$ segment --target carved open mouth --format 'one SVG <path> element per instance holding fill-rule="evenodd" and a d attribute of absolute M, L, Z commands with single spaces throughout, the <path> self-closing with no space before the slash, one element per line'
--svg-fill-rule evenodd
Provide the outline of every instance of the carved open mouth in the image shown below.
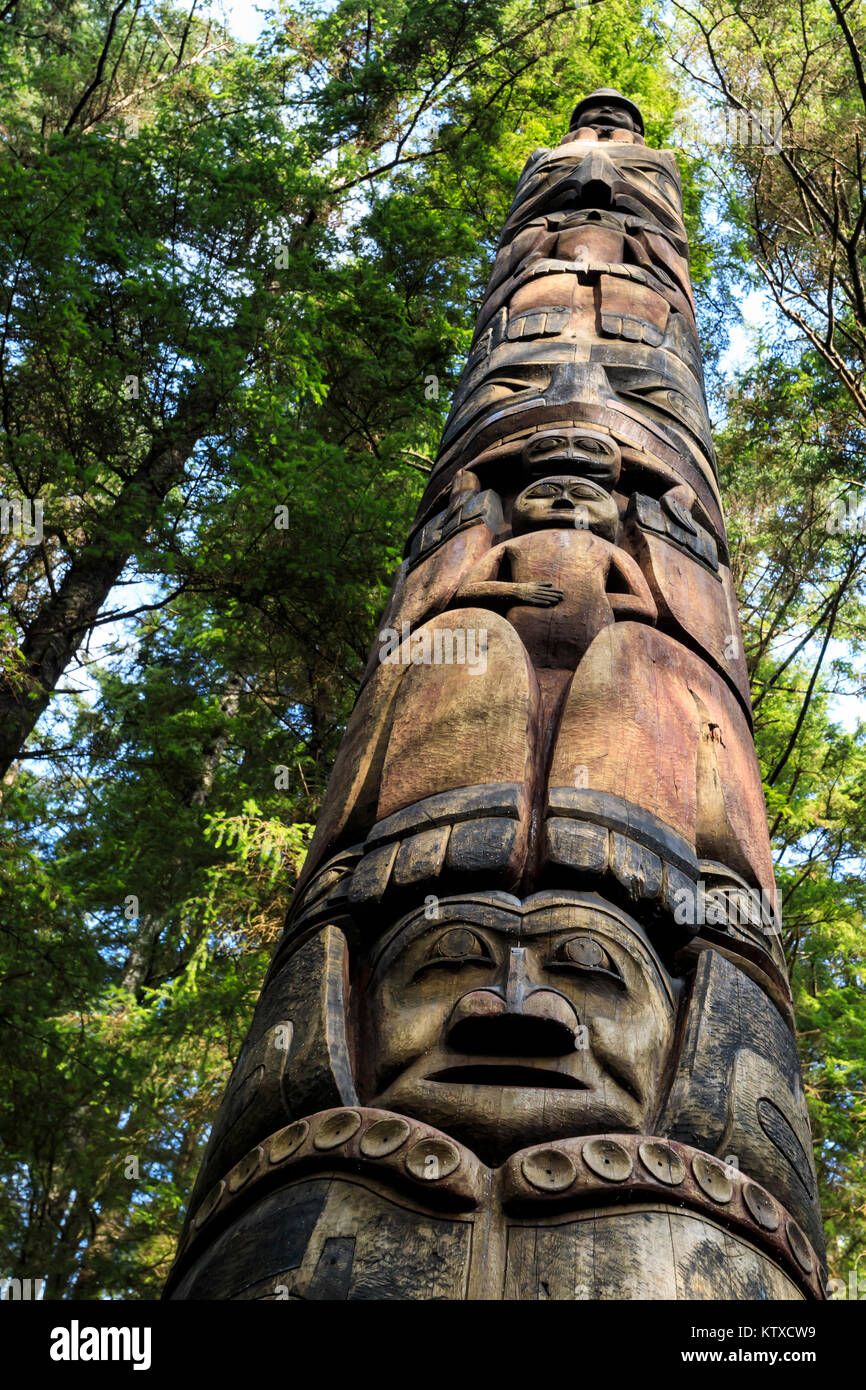
<path fill-rule="evenodd" d="M 591 1089 L 584 1083 L 570 1075 L 551 1070 L 510 1064 L 471 1064 L 447 1068 L 432 1075 L 429 1080 L 479 1086 L 502 1086 L 573 1090 L 586 1090 Z"/>

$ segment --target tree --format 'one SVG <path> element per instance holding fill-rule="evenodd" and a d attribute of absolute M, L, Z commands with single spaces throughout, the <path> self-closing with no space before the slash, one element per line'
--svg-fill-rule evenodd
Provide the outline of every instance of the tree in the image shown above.
<path fill-rule="evenodd" d="M 863 953 L 863 729 L 853 702 L 862 692 L 864 573 L 863 522 L 866 314 L 862 283 L 865 217 L 862 143 L 866 124 L 862 13 L 858 6 L 802 0 L 786 5 L 675 4 L 676 22 L 668 40 L 673 54 L 701 99 L 709 100 L 718 140 L 711 154 L 729 277 L 762 288 L 770 309 L 754 366 L 722 395 L 720 457 L 750 662 L 757 732 L 787 927 L 786 938 L 828 1235 L 831 1273 L 846 1278 L 864 1254 L 866 1191 L 861 1159 L 865 1126 L 862 988 Z"/>
<path fill-rule="evenodd" d="M 862 422 L 866 420 L 863 377 L 866 366 L 866 288 L 863 277 L 866 218 L 863 139 L 866 132 L 866 74 L 862 54 L 866 28 L 858 7 L 835 0 L 800 0 L 781 6 L 761 2 L 746 9 L 716 3 L 682 4 L 676 0 L 677 25 L 670 41 L 678 62 L 713 104 L 718 138 L 726 147 L 718 169 L 729 199 L 729 211 L 745 239 L 742 247 L 782 315 L 845 387 Z"/>
<path fill-rule="evenodd" d="M 517 110 L 529 87 L 565 107 L 573 94 L 559 91 L 565 48 L 548 58 L 555 32 L 592 33 L 592 9 L 575 19 L 572 5 L 425 2 L 387 4 L 373 17 L 353 2 L 319 15 L 306 5 L 290 12 L 256 58 L 211 41 L 210 30 L 161 7 L 96 6 L 96 12 L 21 3 L 6 11 L 7 70 L 24 69 L 31 96 L 22 113 L 9 102 L 0 117 L 8 132 L 3 170 L 5 303 L 0 407 L 4 424 L 3 483 L 10 495 L 45 502 L 47 540 L 13 561 L 3 580 L 18 641 L 0 688 L 0 776 L 20 752 L 68 665 L 124 575 L 172 575 L 172 545 L 192 486 L 232 484 L 234 462 L 262 374 L 279 393 L 283 419 L 324 398 L 329 378 L 317 341 L 321 277 L 327 281 L 336 228 L 364 196 L 421 162 L 455 162 L 457 148 L 502 135 L 502 112 Z M 613 66 L 649 79 L 638 58 L 628 55 Z M 153 56 L 153 28 L 167 51 Z"/>
<path fill-rule="evenodd" d="M 240 1044 L 310 831 L 465 350 L 500 229 L 527 151 L 559 139 L 577 94 L 612 81 L 644 101 L 658 141 L 670 125 L 676 97 L 641 7 L 619 0 L 595 4 L 389 2 L 373 11 L 345 0 L 334 8 L 286 7 L 255 52 L 167 9 L 19 5 L 6 16 L 7 63 L 30 95 L 19 111 L 6 104 L 5 233 L 9 271 L 1 492 L 45 501 L 44 545 L 8 548 L 2 573 L 12 624 L 0 704 L 8 731 L 0 935 L 9 1080 L 0 1126 L 6 1152 L 0 1226 L 9 1272 L 48 1278 L 48 1296 L 158 1295 L 216 1103 Z M 699 190 L 686 185 L 694 218 Z"/>
<path fill-rule="evenodd" d="M 757 746 L 762 767 L 784 924 L 784 943 L 794 995 L 805 1085 L 811 1112 L 831 1275 L 845 1279 L 861 1255 L 866 1237 L 862 1135 L 866 1116 L 866 1017 L 863 1010 L 864 908 L 866 725 L 857 712 L 864 639 L 864 574 L 866 537 L 857 515 L 840 517 L 837 486 L 852 416 L 846 393 L 817 355 L 808 352 L 797 362 L 780 360 L 766 347 L 727 392 L 725 426 L 716 436 L 751 681 Z"/>

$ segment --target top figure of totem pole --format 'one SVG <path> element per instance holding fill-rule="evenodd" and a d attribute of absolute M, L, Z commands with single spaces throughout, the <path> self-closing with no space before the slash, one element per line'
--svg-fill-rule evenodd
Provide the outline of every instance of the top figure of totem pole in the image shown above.
<path fill-rule="evenodd" d="M 620 93 L 603 88 L 578 103 L 562 143 L 529 156 L 507 219 L 470 352 L 260 1002 L 218 1115 L 167 1292 L 177 1299 L 779 1299 L 824 1297 L 821 1223 L 739 626 L 702 377 L 675 154 L 646 147 L 640 110 Z"/>

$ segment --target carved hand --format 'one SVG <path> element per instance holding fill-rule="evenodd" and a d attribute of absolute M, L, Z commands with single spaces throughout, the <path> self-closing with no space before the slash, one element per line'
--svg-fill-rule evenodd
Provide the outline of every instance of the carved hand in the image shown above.
<path fill-rule="evenodd" d="M 454 598 L 453 604 L 484 603 L 506 608 L 523 603 L 541 607 L 552 606 L 560 602 L 564 596 L 562 590 L 555 588 L 549 581 L 535 581 L 523 583 L 499 580 L 483 580 L 461 584 Z"/>
<path fill-rule="evenodd" d="M 515 583 L 511 585 L 512 601 L 521 602 L 540 607 L 552 606 L 560 602 L 564 596 L 563 591 L 554 587 L 552 583 L 545 581 L 533 581 L 524 583 Z"/>

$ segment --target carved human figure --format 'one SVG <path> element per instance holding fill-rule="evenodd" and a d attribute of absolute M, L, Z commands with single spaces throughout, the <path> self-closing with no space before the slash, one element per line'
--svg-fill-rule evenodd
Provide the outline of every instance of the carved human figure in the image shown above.
<path fill-rule="evenodd" d="M 614 88 L 600 88 L 575 106 L 570 122 L 570 132 L 590 128 L 601 138 L 609 138 L 618 130 L 633 132 L 643 135 L 644 128 L 643 119 L 638 107 Z"/>
<path fill-rule="evenodd" d="M 501 609 L 519 636 L 536 670 L 547 713 L 599 631 L 620 618 L 655 622 L 656 607 L 644 577 L 635 561 L 615 543 L 619 522 L 617 504 L 601 484 L 589 479 L 559 474 L 534 481 L 516 497 L 512 511 L 512 537 L 491 549 L 469 572 L 454 598 L 459 606 L 479 604 Z"/>

